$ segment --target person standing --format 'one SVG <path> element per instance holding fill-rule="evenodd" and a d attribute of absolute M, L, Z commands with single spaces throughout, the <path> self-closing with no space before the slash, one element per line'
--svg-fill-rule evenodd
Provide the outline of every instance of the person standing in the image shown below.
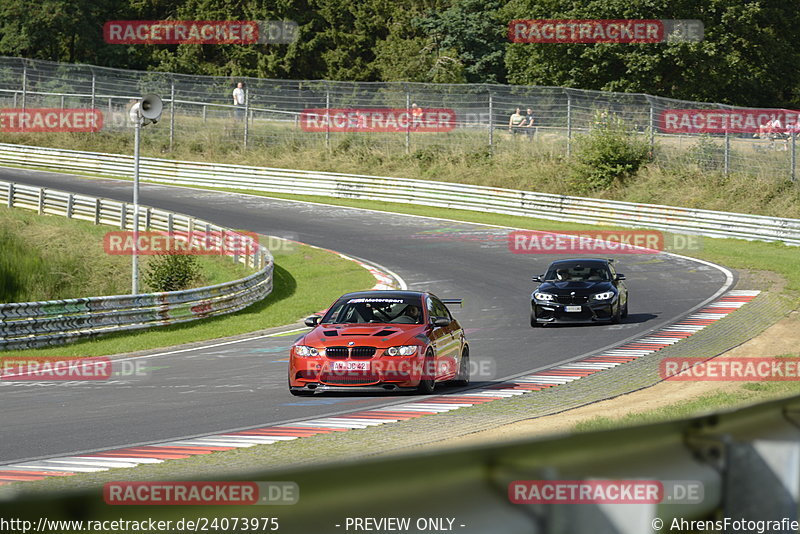
<path fill-rule="evenodd" d="M 532 110 L 529 106 L 526 111 L 525 120 L 526 135 L 530 141 L 532 140 L 536 132 L 535 123 L 535 118 Z"/>
<path fill-rule="evenodd" d="M 243 120 L 245 109 L 244 111 L 245 102 L 246 94 L 245 96 L 244 86 L 243 82 L 238 82 L 236 88 L 234 88 L 232 96 L 233 96 L 233 105 L 236 106 L 235 115 L 237 120 Z"/>

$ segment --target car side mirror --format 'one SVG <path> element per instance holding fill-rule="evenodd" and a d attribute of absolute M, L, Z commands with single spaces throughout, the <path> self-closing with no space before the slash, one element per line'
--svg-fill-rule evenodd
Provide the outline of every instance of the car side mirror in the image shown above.
<path fill-rule="evenodd" d="M 315 315 L 313 316 L 307 317 L 304 321 L 305 325 L 311 327 L 317 326 L 322 317 Z"/>
<path fill-rule="evenodd" d="M 534 276 L 532 279 L 533 282 L 542 282 L 542 276 L 544 275 L 536 275 L 538 276 Z"/>
<path fill-rule="evenodd" d="M 444 317 L 434 317 L 432 320 L 433 325 L 437 327 L 445 327 L 449 326 L 452 322 L 450 318 Z"/>
<path fill-rule="evenodd" d="M 618 280 L 625 280 L 626 278 L 624 274 L 617 273 L 615 279 Z"/>

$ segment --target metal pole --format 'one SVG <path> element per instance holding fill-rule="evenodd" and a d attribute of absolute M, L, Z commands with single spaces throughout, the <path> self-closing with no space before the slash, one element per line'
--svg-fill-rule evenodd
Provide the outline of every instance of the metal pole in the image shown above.
<path fill-rule="evenodd" d="M 244 147 L 247 148 L 248 146 L 249 124 L 249 89 L 245 87 L 245 99 L 244 122 Z"/>
<path fill-rule="evenodd" d="M 493 153 L 493 97 L 491 92 L 489 89 L 488 94 L 488 111 L 489 119 L 488 123 L 489 139 L 489 143 L 490 153 Z"/>
<path fill-rule="evenodd" d="M 655 122 L 654 107 L 651 101 L 650 103 L 649 116 L 649 143 L 651 155 L 653 153 L 654 147 L 654 140 Z"/>
<path fill-rule="evenodd" d="M 27 86 L 27 65 L 23 63 L 23 69 L 22 92 L 22 106 L 23 112 L 26 108 Z"/>
<path fill-rule="evenodd" d="M 204 124 L 206 122 L 207 110 L 207 106 L 204 104 L 202 108 L 202 114 Z"/>
<path fill-rule="evenodd" d="M 65 98 L 63 94 L 60 98 L 60 109 L 62 109 L 63 111 L 65 104 Z"/>
<path fill-rule="evenodd" d="M 173 149 L 174 138 L 174 134 L 175 100 L 175 89 L 174 80 L 171 80 L 171 86 L 170 109 L 170 120 L 169 143 L 170 151 L 174 150 Z"/>
<path fill-rule="evenodd" d="M 567 92 L 567 135 L 568 139 L 567 148 L 567 157 L 571 156 L 572 130 L 572 119 L 571 100 L 571 96 L 569 92 Z"/>
<path fill-rule="evenodd" d="M 405 145 L 407 155 L 410 151 L 410 132 L 411 128 L 410 93 L 406 90 L 406 101 L 407 123 Z"/>
<path fill-rule="evenodd" d="M 91 109 L 94 110 L 95 108 L 96 85 L 96 76 L 94 72 L 92 74 L 91 96 Z"/>
<path fill-rule="evenodd" d="M 133 199 L 134 209 L 133 232 L 132 267 L 132 294 L 135 295 L 139 293 L 138 280 L 139 276 L 138 267 L 138 234 L 139 212 L 139 173 L 140 151 L 141 110 L 137 114 L 135 129 L 134 160 L 134 182 Z"/>
<path fill-rule="evenodd" d="M 326 130 L 325 139 L 326 147 L 330 150 L 330 91 L 326 89 Z"/>
<path fill-rule="evenodd" d="M 724 175 L 728 176 L 730 169 L 730 138 L 728 130 L 726 128 L 725 135 L 724 160 Z"/>
<path fill-rule="evenodd" d="M 796 174 L 796 143 L 797 133 L 791 136 L 792 143 L 791 144 L 791 170 L 790 175 L 792 183 L 797 181 Z"/>

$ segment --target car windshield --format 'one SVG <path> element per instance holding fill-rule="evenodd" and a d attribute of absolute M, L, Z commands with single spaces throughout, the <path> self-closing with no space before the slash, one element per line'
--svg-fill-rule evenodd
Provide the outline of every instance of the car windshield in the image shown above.
<path fill-rule="evenodd" d="M 330 324 L 349 323 L 382 323 L 405 324 L 422 324 L 422 312 L 421 299 L 405 297 L 357 297 L 353 298 L 341 299 L 335 303 L 325 315 L 321 322 Z"/>
<path fill-rule="evenodd" d="M 545 280 L 552 281 L 611 281 L 609 270 L 606 266 L 599 264 L 564 263 L 551 266 L 545 276 Z"/>

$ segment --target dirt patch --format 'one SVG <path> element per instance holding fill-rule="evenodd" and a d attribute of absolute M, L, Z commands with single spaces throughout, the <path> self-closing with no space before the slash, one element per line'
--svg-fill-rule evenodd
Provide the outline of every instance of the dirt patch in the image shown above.
<path fill-rule="evenodd" d="M 578 423 L 601 416 L 613 419 L 621 417 L 633 412 L 643 412 L 687 401 L 703 395 L 738 390 L 742 384 L 735 382 L 661 382 L 649 388 L 557 414 L 523 421 L 434 443 L 425 448 L 429 450 L 438 448 L 497 444 L 507 441 L 557 434 L 569 434 Z M 756 337 L 722 354 L 718 358 L 772 357 L 790 354 L 797 355 L 800 344 L 800 312 L 795 311 Z"/>

